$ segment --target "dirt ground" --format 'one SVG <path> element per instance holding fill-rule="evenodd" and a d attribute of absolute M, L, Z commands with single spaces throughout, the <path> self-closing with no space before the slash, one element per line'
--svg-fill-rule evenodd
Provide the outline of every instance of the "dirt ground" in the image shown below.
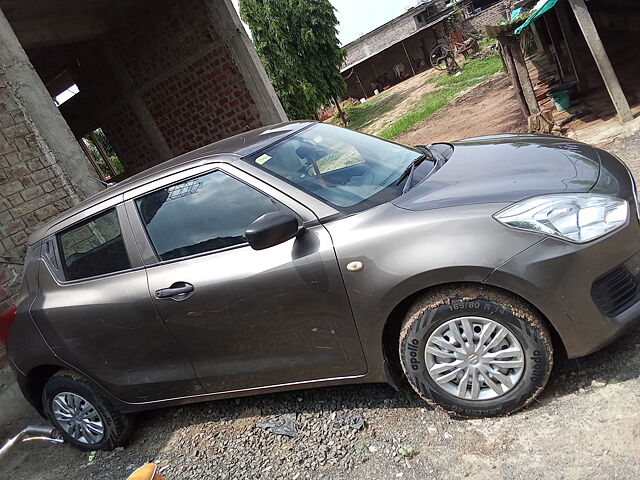
<path fill-rule="evenodd" d="M 132 442 L 127 448 L 91 455 L 69 447 L 33 443 L 21 445 L 9 459 L 0 462 L 0 478 L 27 480 L 75 478 L 124 479 L 135 467 L 149 461 L 157 461 L 168 480 L 195 479 L 399 479 L 495 478 L 500 479 L 640 479 L 640 329 L 634 328 L 605 350 L 577 360 L 557 359 L 547 388 L 530 408 L 508 417 L 460 421 L 425 405 L 407 386 L 397 392 L 386 385 L 366 385 L 317 389 L 223 401 L 148 412 L 139 416 Z M 518 119 L 517 104 L 504 78 L 499 76 L 466 94 L 403 136 L 400 141 L 411 144 L 447 140 L 474 135 L 520 131 L 525 127 Z M 602 146 L 624 159 L 640 181 L 640 136 L 619 139 Z M 266 432 L 258 423 L 283 414 L 294 414 L 299 436 L 290 438 Z M 22 428 L 25 424 L 42 422 L 33 412 L 19 421 L 0 425 L 0 440 Z"/>
<path fill-rule="evenodd" d="M 506 73 L 498 73 L 488 80 L 457 97 L 450 103 L 395 139 L 396 142 L 408 145 L 426 144 L 442 141 L 452 141 L 470 137 L 501 133 L 524 133 L 527 129 L 527 124 L 523 117 L 513 88 Z"/>
<path fill-rule="evenodd" d="M 413 108 L 422 96 L 435 88 L 435 86 L 427 80 L 443 74 L 433 69 L 429 69 L 394 86 L 390 89 L 380 94 L 379 97 L 375 97 L 375 101 L 382 102 L 389 102 L 391 108 L 368 123 L 361 130 L 362 132 L 374 135 L 381 131 L 393 122 Z"/>

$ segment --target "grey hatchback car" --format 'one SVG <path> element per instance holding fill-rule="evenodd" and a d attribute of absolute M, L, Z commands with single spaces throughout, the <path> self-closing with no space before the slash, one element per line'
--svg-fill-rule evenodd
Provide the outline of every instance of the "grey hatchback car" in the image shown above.
<path fill-rule="evenodd" d="M 326 124 L 299 122 L 266 127 L 215 143 L 151 168 L 101 192 L 52 221 L 30 238 L 18 308 L 8 328 L 8 353 L 25 397 L 76 446 L 91 450 L 113 448 L 126 442 L 133 412 L 165 406 L 308 387 L 369 382 L 407 383 L 425 400 L 463 417 L 508 414 L 528 405 L 542 390 L 550 374 L 555 353 L 578 358 L 609 344 L 640 317 L 640 230 L 634 180 L 622 162 L 600 149 L 554 136 L 498 135 L 410 148 Z"/>

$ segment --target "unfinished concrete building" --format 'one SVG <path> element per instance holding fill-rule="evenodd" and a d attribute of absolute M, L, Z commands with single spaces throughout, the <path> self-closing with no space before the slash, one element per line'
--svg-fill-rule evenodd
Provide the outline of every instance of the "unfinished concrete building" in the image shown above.
<path fill-rule="evenodd" d="M 37 225 L 104 187 L 100 181 L 119 180 L 186 151 L 259 126 L 286 120 L 286 115 L 229 0 L 81 0 L 0 0 L 0 313 L 7 307 L 20 282 L 21 266 L 28 235 Z"/>

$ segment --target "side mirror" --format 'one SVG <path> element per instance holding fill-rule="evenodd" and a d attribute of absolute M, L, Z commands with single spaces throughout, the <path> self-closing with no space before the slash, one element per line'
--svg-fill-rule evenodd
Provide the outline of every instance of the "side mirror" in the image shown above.
<path fill-rule="evenodd" d="M 262 250 L 282 243 L 296 236 L 302 231 L 303 227 L 299 225 L 298 219 L 290 213 L 282 212 L 270 212 L 261 216 L 248 226 L 245 232 L 245 236 L 251 247 L 255 250 Z"/>

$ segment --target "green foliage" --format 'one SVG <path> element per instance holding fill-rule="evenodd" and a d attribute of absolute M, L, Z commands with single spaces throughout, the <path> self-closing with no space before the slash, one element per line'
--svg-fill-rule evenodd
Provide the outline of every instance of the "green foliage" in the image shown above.
<path fill-rule="evenodd" d="M 315 118 L 318 107 L 329 103 L 334 95 L 339 95 L 346 91 L 346 85 L 339 71 L 344 59 L 345 53 L 339 46 L 336 27 L 337 21 L 334 8 L 328 0 L 240 0 L 240 16 L 250 27 L 256 49 L 280 99 L 287 113 L 291 119 Z"/>
<path fill-rule="evenodd" d="M 123 172 L 124 169 L 117 155 L 108 141 L 102 129 L 100 128 L 91 133 L 94 133 L 96 139 L 101 145 L 108 156 L 109 163 L 112 165 L 115 171 L 113 173 L 117 175 Z M 103 156 L 91 137 L 87 136 L 82 139 L 87 148 L 91 154 L 97 166 L 101 171 L 104 177 L 110 177 L 112 173 L 111 170 L 107 164 L 107 159 Z"/>

